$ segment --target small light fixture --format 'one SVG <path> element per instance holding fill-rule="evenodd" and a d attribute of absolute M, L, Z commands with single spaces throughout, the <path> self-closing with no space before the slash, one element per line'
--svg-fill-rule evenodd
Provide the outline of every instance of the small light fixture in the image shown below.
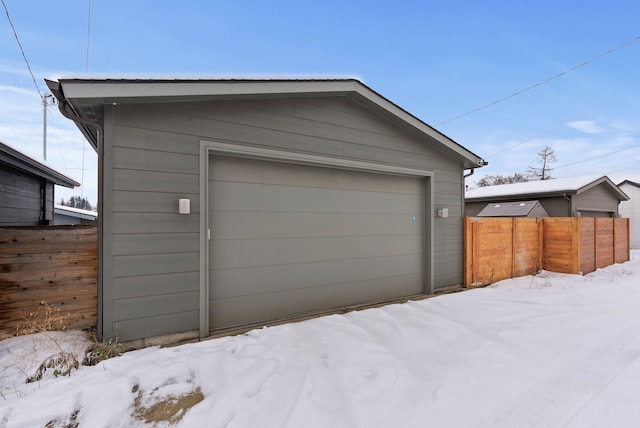
<path fill-rule="evenodd" d="M 449 208 L 441 208 L 443 209 L 438 209 L 437 213 L 438 215 L 438 217 L 447 218 L 449 214 L 448 209 Z"/>
<path fill-rule="evenodd" d="M 190 214 L 190 199 L 178 199 L 178 202 L 179 214 Z"/>

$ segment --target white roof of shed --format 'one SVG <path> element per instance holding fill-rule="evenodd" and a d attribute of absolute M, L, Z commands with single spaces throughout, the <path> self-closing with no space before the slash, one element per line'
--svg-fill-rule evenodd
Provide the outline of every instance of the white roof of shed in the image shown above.
<path fill-rule="evenodd" d="M 497 198 L 502 198 L 517 197 L 527 195 L 544 195 L 551 196 L 557 194 L 578 194 L 602 183 L 605 183 L 610 186 L 612 191 L 617 194 L 620 200 L 628 200 L 628 196 L 617 187 L 607 176 L 595 175 L 584 175 L 586 176 L 571 177 L 537 181 L 482 187 L 467 191 L 465 197 L 467 201 L 476 200 L 483 200 Z"/>

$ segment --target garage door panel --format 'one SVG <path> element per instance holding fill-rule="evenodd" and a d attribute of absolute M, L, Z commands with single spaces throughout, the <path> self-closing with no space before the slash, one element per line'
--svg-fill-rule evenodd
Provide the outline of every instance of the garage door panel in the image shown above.
<path fill-rule="evenodd" d="M 244 183 L 290 185 L 292 176 L 296 176 L 296 184 L 303 187 L 311 187 L 330 188 L 348 190 L 402 193 L 422 195 L 423 189 L 420 182 L 413 177 L 395 175 L 373 174 L 365 172 L 324 167 L 311 167 L 307 165 L 281 163 L 283 162 L 267 162 L 260 160 L 223 156 L 215 156 L 210 164 L 210 180 Z"/>
<path fill-rule="evenodd" d="M 216 286 L 211 289 L 210 299 L 226 298 L 235 295 L 264 294 L 279 291 L 294 290 L 326 286 L 336 284 L 370 280 L 377 280 L 410 274 L 422 274 L 421 254 L 394 256 L 344 260 L 255 267 L 210 270 L 210 278 Z M 422 291 L 422 284 L 419 289 L 413 290 L 412 294 L 416 294 Z M 349 290 L 345 289 L 343 294 L 350 294 Z"/>
<path fill-rule="evenodd" d="M 395 213 L 414 214 L 421 211 L 421 195 L 381 192 L 365 192 L 350 190 L 293 186 L 247 183 L 223 182 L 211 182 L 210 191 L 213 197 L 210 202 L 210 209 L 216 210 L 224 206 L 224 210 L 243 211 L 309 212 L 374 213 Z"/>
<path fill-rule="evenodd" d="M 373 257 L 420 254 L 422 250 L 422 237 L 417 235 L 384 235 L 382 236 L 347 236 L 304 238 L 244 240 L 227 240 L 221 243 L 213 242 L 212 247 L 212 268 L 217 269 L 277 265 L 318 261 L 325 261 L 346 260 Z"/>
<path fill-rule="evenodd" d="M 214 211 L 212 223 L 212 228 L 215 239 L 245 239 L 290 238 L 334 236 L 380 235 L 383 230 L 386 235 L 423 234 L 423 215 L 391 214 L 374 214 L 364 215 L 356 213 L 291 213 L 235 211 Z"/>
<path fill-rule="evenodd" d="M 424 290 L 424 233 L 425 179 L 421 177 L 407 177 L 293 164 L 263 160 L 245 159 L 213 155 L 210 160 L 208 206 L 211 237 L 209 252 L 209 292 L 210 328 L 215 329 L 270 320 L 308 312 L 417 294 Z"/>
<path fill-rule="evenodd" d="M 225 298 L 212 302 L 210 309 L 210 318 L 213 325 L 224 325 L 228 327 L 238 326 L 255 323 L 257 319 L 270 320 L 319 311 L 332 309 L 369 302 L 378 302 L 394 298 L 399 295 L 406 296 L 417 294 L 414 290 L 421 287 L 422 279 L 422 274 L 409 274 L 396 277 L 337 284 L 325 287 L 239 296 Z M 391 292 L 389 288 L 389 280 L 393 280 L 397 287 Z M 345 297 L 341 291 L 348 288 L 353 293 Z"/>

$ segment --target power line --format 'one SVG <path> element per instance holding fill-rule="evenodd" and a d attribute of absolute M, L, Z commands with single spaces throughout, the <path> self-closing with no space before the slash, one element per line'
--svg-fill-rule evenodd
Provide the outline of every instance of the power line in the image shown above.
<path fill-rule="evenodd" d="M 6 5 L 5 0 L 0 0 L 4 8 L 7 18 L 19 47 L 30 74 L 35 87 L 37 91 L 41 98 L 44 98 L 36 82 L 36 80 L 28 61 L 22 45 L 19 39 L 16 31 L 11 19 L 8 9 Z"/>
<path fill-rule="evenodd" d="M 553 169 L 558 169 L 582 163 L 601 158 L 614 154 L 620 153 L 629 150 L 639 147 L 640 147 L 640 143 L 636 145 L 632 146 L 622 149 L 611 152 L 606 153 L 601 155 L 586 159 L 578 161 L 573 162 L 556 167 Z"/>
<path fill-rule="evenodd" d="M 489 103 L 477 108 L 443 121 L 437 124 L 439 126 L 453 121 L 500 103 L 514 97 L 522 94 L 530 90 L 543 85 L 551 81 L 574 71 L 579 68 L 614 52 L 640 39 L 640 35 L 627 41 L 616 47 L 598 55 L 571 68 L 546 79 L 542 81 L 527 87 L 510 95 Z"/>
<path fill-rule="evenodd" d="M 518 142 L 506 148 L 494 153 L 487 157 L 487 159 L 500 154 L 504 153 L 524 144 L 537 138 L 543 135 L 560 126 L 556 124 L 544 130 L 539 132 L 532 136 Z"/>
<path fill-rule="evenodd" d="M 547 127 L 543 130 L 523 140 L 518 141 L 514 144 L 498 151 L 488 156 L 490 158 L 506 152 L 511 150 L 535 139 L 561 126 L 567 124 L 564 121 Z M 590 110 L 592 110 L 594 106 L 582 106 L 584 107 L 574 114 L 577 115 L 582 115 L 586 114 Z"/>

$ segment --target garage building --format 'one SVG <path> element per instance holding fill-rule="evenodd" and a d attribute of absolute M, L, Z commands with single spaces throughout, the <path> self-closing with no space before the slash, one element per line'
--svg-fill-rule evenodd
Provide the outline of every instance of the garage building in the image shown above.
<path fill-rule="evenodd" d="M 201 336 L 243 326 L 257 326 L 305 314 L 423 294 L 463 282 L 464 172 L 483 166 L 485 161 L 357 80 L 177 80 L 64 79 L 47 82 L 65 116 L 73 120 L 99 154 L 99 333 L 106 338 L 116 335 L 122 341 L 168 335 Z"/>

